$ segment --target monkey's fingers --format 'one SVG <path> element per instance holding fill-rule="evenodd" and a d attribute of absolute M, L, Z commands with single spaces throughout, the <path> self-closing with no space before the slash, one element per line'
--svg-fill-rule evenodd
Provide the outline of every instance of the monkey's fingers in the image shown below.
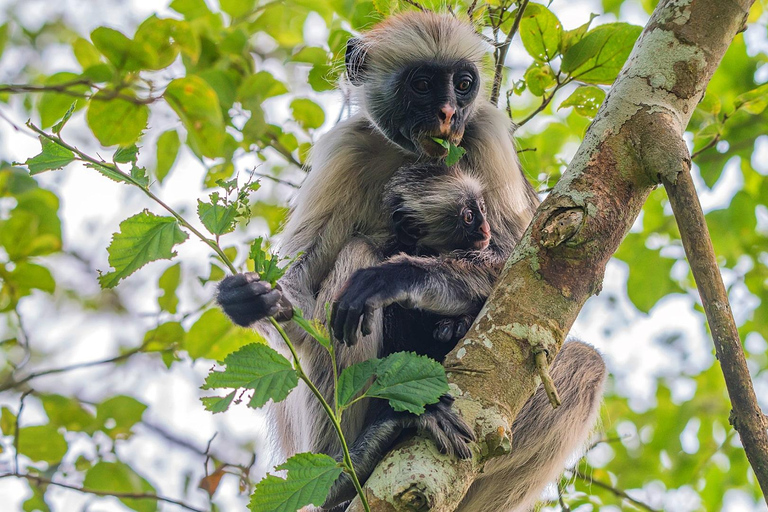
<path fill-rule="evenodd" d="M 356 344 L 358 340 L 358 336 L 357 334 L 363 315 L 363 306 L 360 304 L 353 304 L 348 308 L 344 326 L 344 343 L 349 346 Z"/>
<path fill-rule="evenodd" d="M 448 343 L 454 340 L 454 321 L 450 318 L 440 320 L 437 324 L 432 336 L 438 341 L 442 343 Z"/>
<path fill-rule="evenodd" d="M 373 330 L 374 315 L 375 309 L 371 304 L 366 304 L 364 309 L 362 322 L 361 327 L 361 332 L 363 336 L 367 336 L 371 334 Z"/>
<path fill-rule="evenodd" d="M 233 286 L 231 281 L 224 280 L 219 286 L 217 297 L 218 303 L 224 305 L 249 301 L 256 297 L 266 294 L 272 290 L 269 283 L 258 281 L 249 281 L 238 279 Z M 230 276 L 231 278 L 244 276 L 241 274 Z"/>
<path fill-rule="evenodd" d="M 270 290 L 258 296 L 250 296 L 244 300 L 237 302 L 220 302 L 222 309 L 232 320 L 236 324 L 244 327 L 248 326 L 261 319 L 275 314 L 279 308 L 278 303 L 281 298 L 281 293 L 275 290 Z"/>
<path fill-rule="evenodd" d="M 332 303 L 330 320 L 329 325 L 333 337 L 340 342 L 343 342 L 343 328 L 346 316 L 346 307 L 342 307 L 341 301 L 337 300 Z"/>

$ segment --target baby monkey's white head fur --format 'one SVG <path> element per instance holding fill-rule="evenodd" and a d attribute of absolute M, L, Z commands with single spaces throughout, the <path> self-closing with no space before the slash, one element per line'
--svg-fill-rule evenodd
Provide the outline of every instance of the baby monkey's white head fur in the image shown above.
<path fill-rule="evenodd" d="M 390 140 L 407 151 L 434 158 L 443 158 L 447 150 L 431 137 L 446 139 L 457 145 L 461 142 L 466 124 L 475 112 L 477 95 L 485 93 L 481 70 L 488 45 L 480 38 L 471 25 L 452 16 L 426 12 L 403 12 L 382 22 L 368 32 L 349 41 L 346 53 L 347 79 L 358 91 L 357 96 L 372 123 Z"/>

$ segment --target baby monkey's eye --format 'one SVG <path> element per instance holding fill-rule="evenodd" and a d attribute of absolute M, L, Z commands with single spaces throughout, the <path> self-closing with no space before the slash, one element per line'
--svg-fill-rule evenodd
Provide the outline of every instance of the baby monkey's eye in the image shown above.
<path fill-rule="evenodd" d="M 486 212 L 486 205 L 484 201 L 481 201 L 479 204 L 479 208 L 481 213 L 485 214 Z"/>
<path fill-rule="evenodd" d="M 466 225 L 470 225 L 473 223 L 474 219 L 474 214 L 471 209 L 467 208 L 463 209 L 462 214 L 463 220 Z"/>

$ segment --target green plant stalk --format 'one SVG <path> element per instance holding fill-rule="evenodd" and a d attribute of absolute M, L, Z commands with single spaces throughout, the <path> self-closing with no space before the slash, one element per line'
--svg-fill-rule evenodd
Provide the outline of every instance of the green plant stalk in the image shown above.
<path fill-rule="evenodd" d="M 217 242 L 205 236 L 174 210 L 153 193 L 149 188 L 144 186 L 139 183 L 128 174 L 119 169 L 117 166 L 104 161 L 97 160 L 84 153 L 67 143 L 57 136 L 49 134 L 39 128 L 29 121 L 27 125 L 37 133 L 60 146 L 65 148 L 77 155 L 78 159 L 86 162 L 106 168 L 115 173 L 120 175 L 126 182 L 139 188 L 149 197 L 176 218 L 178 222 L 209 246 L 229 269 L 233 274 L 237 273 L 237 269 L 227 257 Z"/>
<path fill-rule="evenodd" d="M 341 427 L 340 423 L 333 410 L 320 392 L 305 373 L 302 368 L 296 350 L 285 331 L 273 317 L 269 317 L 269 320 L 278 332 L 290 351 L 294 360 L 295 368 L 301 380 L 305 382 L 312 392 L 320 402 L 335 429 L 343 450 L 344 466 L 345 470 L 351 477 L 353 484 L 366 512 L 370 512 L 370 508 L 360 483 L 354 470 L 348 446 Z"/>

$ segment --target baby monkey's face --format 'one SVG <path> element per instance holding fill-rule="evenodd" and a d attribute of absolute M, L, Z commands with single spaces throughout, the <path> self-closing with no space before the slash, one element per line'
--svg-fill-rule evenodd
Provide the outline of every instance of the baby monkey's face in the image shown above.
<path fill-rule="evenodd" d="M 464 249 L 480 250 L 485 249 L 489 245 L 491 237 L 491 232 L 489 224 L 486 217 L 486 208 L 485 203 L 482 197 L 468 199 L 461 209 L 459 215 L 459 220 L 457 223 L 457 248 Z"/>

